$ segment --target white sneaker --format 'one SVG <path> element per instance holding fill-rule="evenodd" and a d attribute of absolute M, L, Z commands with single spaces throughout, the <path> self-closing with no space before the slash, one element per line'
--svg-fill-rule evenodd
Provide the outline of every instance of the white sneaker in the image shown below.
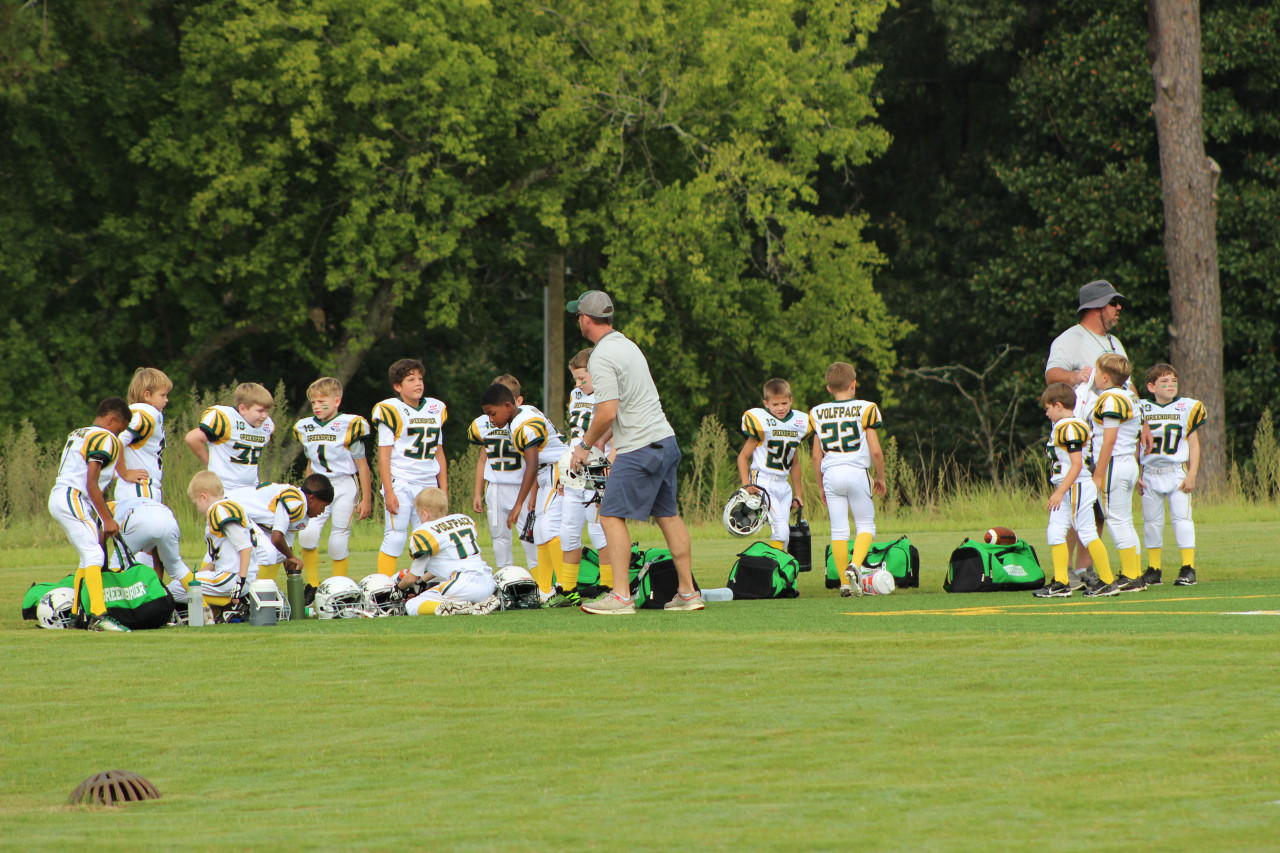
<path fill-rule="evenodd" d="M 858 597 L 862 597 L 865 592 L 863 585 L 861 572 L 857 567 L 851 566 L 846 572 L 846 576 L 852 589 L 853 594 Z M 842 596 L 844 588 L 842 584 Z"/>
<path fill-rule="evenodd" d="M 840 595 L 842 597 L 851 597 L 853 593 L 852 589 L 849 583 L 842 583 L 839 589 Z"/>

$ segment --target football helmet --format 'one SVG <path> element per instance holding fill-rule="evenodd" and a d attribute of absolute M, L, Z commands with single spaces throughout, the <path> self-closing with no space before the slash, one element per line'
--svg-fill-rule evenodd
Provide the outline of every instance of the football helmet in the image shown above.
<path fill-rule="evenodd" d="M 314 603 L 319 619 L 355 618 L 370 615 L 365 611 L 361 587 L 349 577 L 334 576 L 323 580 L 317 590 Z"/>
<path fill-rule="evenodd" d="M 536 609 L 541 607 L 542 601 L 539 589 L 531 574 L 524 568 L 517 566 L 507 566 L 496 571 L 494 577 L 497 593 L 501 599 L 501 609 Z"/>
<path fill-rule="evenodd" d="M 582 467 L 575 472 L 572 468 L 572 448 L 563 455 L 557 466 L 560 482 L 564 488 L 578 489 L 594 493 L 589 503 L 599 501 L 602 497 L 606 486 L 610 465 L 608 458 L 599 448 L 591 447 Z"/>
<path fill-rule="evenodd" d="M 392 578 L 380 573 L 373 573 L 363 578 L 358 585 L 361 591 L 364 609 L 378 617 L 404 614 L 403 596 Z"/>
<path fill-rule="evenodd" d="M 742 537 L 752 536 L 762 528 L 768 516 L 769 510 L 769 498 L 767 492 L 761 490 L 754 494 L 750 493 L 745 487 L 737 489 L 730 497 L 723 512 L 723 523 L 727 531 L 735 536 Z"/>
<path fill-rule="evenodd" d="M 66 629 L 72 627 L 73 619 L 71 612 L 74 595 L 73 589 L 66 587 L 59 587 L 49 591 L 39 600 L 36 611 L 38 624 L 43 628 L 50 629 Z"/>

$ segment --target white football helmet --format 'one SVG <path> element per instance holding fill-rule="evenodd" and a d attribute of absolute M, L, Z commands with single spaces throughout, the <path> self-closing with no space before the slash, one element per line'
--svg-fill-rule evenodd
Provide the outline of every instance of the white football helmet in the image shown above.
<path fill-rule="evenodd" d="M 575 472 L 572 468 L 572 448 L 562 456 L 557 466 L 560 482 L 563 487 L 588 491 L 593 493 L 592 502 L 597 501 L 602 497 L 606 486 L 610 465 L 608 458 L 599 448 L 591 447 L 582 467 Z"/>
<path fill-rule="evenodd" d="M 742 537 L 752 536 L 763 527 L 768 516 L 770 503 L 767 492 L 761 490 L 755 494 L 749 493 L 744 486 L 738 489 L 730 496 L 723 513 L 723 523 L 727 531 L 735 536 Z"/>
<path fill-rule="evenodd" d="M 59 587 L 49 591 L 39 600 L 36 611 L 38 624 L 43 628 L 50 629 L 66 629 L 72 627 L 73 619 L 71 612 L 74 595 L 73 589 L 66 587 Z"/>
<path fill-rule="evenodd" d="M 314 604 L 319 619 L 354 618 L 370 615 L 365 611 L 361 587 L 349 577 L 334 576 L 324 580 L 317 589 Z"/>
<path fill-rule="evenodd" d="M 361 591 L 364 609 L 378 617 L 404 614 L 403 596 L 397 592 L 394 580 L 389 576 L 379 573 L 373 573 L 363 578 L 358 584 Z"/>
<path fill-rule="evenodd" d="M 531 574 L 524 568 L 517 566 L 507 566 L 496 571 L 494 577 L 497 593 L 501 599 L 502 610 L 515 609 L 536 609 L 541 607 L 542 601 L 539 589 Z"/>

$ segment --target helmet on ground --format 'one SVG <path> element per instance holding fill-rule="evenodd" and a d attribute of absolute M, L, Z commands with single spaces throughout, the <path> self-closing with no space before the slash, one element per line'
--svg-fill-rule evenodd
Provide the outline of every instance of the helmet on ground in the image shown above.
<path fill-rule="evenodd" d="M 73 589 L 67 587 L 59 587 L 51 590 L 41 597 L 37 605 L 36 613 L 38 623 L 42 628 L 51 629 L 64 629 L 72 627 L 73 619 L 71 612 L 74 595 Z"/>
<path fill-rule="evenodd" d="M 392 578 L 380 573 L 373 573 L 363 578 L 358 585 L 361 591 L 364 610 L 378 616 L 387 616 L 404 614 L 403 598 L 396 589 L 396 585 Z"/>
<path fill-rule="evenodd" d="M 768 515 L 769 507 L 768 494 L 762 490 L 754 494 L 749 493 L 744 486 L 733 493 L 726 504 L 723 515 L 724 526 L 733 536 L 746 537 L 753 535 L 762 528 Z"/>
<path fill-rule="evenodd" d="M 502 609 L 535 609 L 541 607 L 542 601 L 539 589 L 531 574 L 524 568 L 517 566 L 509 566 L 497 570 L 494 575 L 494 579 L 498 595 L 500 596 Z"/>
<path fill-rule="evenodd" d="M 593 492 L 592 502 L 599 500 L 603 495 L 606 486 L 610 465 L 608 458 L 599 448 L 591 447 L 581 468 L 576 471 L 572 470 L 572 450 L 566 451 L 558 463 L 560 482 L 563 487 Z"/>
<path fill-rule="evenodd" d="M 314 603 L 319 619 L 356 618 L 365 615 L 361 587 L 349 577 L 334 576 L 324 580 L 317 590 Z"/>

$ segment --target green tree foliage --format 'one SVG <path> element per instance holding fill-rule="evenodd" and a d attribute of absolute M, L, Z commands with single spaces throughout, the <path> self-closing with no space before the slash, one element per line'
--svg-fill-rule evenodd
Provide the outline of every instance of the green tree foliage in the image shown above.
<path fill-rule="evenodd" d="M 6 99 L 0 215 L 20 239 L 0 249 L 0 273 L 21 284 L 3 297 L 10 330 L 0 351 L 0 419 L 29 415 L 43 431 L 60 432 L 143 361 L 164 367 L 184 388 L 250 378 L 300 389 L 322 370 L 350 380 L 349 407 L 362 410 L 385 394 L 384 365 L 406 354 L 428 362 L 428 388 L 465 416 L 493 372 L 514 372 L 535 388 L 540 375 L 541 281 L 548 253 L 563 251 L 572 269 L 568 290 L 601 285 L 617 294 L 620 326 L 648 348 L 679 429 L 690 432 L 706 410 L 736 414 L 770 374 L 791 374 L 800 391 L 817 392 L 824 363 L 838 356 L 887 372 L 902 330 L 870 286 L 879 255 L 860 235 L 867 220 L 825 187 L 886 148 L 888 136 L 873 123 L 872 67 L 857 64 L 885 0 L 496 4 L 466 0 L 275 0 L 258 3 L 143 3 L 129 25 L 86 35 L 97 6 L 87 0 L 51 10 L 49 61 L 17 79 L 23 96 Z M 32 391 L 50 403 L 33 412 Z"/>

